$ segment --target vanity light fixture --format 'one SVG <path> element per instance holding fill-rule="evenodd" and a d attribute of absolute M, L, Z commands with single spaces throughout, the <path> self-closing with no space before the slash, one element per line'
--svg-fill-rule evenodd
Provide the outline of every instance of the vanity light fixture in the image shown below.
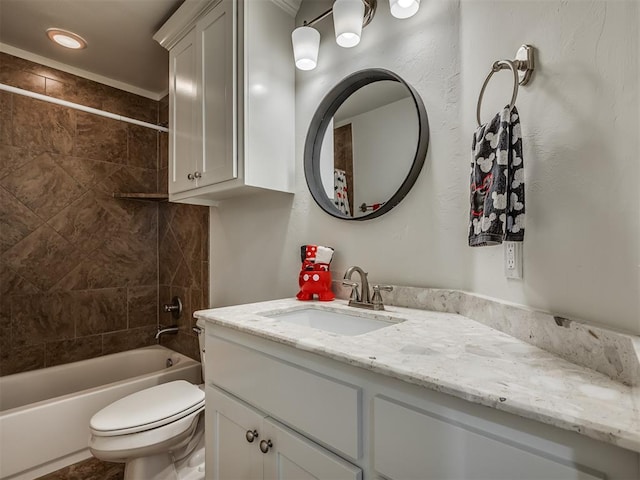
<path fill-rule="evenodd" d="M 52 41 L 66 48 L 73 49 L 83 49 L 87 47 L 87 42 L 80 36 L 72 32 L 65 30 L 57 28 L 50 28 L 46 30 L 47 37 Z"/>
<path fill-rule="evenodd" d="M 335 36 L 337 44 L 345 48 L 355 47 L 360 42 L 362 29 L 368 25 L 374 17 L 377 6 L 377 0 L 336 0 L 331 8 L 310 21 L 306 21 L 292 32 L 292 42 L 296 67 L 301 70 L 313 70 L 317 65 L 320 37 L 320 33 L 312 26 L 333 14 Z M 412 17 L 419 10 L 420 0 L 389 0 L 391 13 L 394 17 L 402 19 Z"/>

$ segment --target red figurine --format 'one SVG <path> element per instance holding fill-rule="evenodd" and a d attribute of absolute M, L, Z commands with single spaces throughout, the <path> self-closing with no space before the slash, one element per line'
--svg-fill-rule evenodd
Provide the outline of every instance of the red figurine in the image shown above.
<path fill-rule="evenodd" d="M 299 276 L 299 282 L 300 290 L 296 296 L 300 300 L 306 301 L 314 299 L 314 295 L 317 295 L 319 301 L 329 301 L 334 300 L 335 296 L 331 289 L 331 275 L 329 267 L 334 252 L 333 248 L 316 245 L 303 245 L 301 248 L 301 255 L 302 267 Z"/>

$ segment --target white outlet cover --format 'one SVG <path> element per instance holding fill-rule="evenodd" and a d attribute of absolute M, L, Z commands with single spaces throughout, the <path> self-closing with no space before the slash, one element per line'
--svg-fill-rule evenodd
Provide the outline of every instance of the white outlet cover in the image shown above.
<path fill-rule="evenodd" d="M 523 261 L 522 248 L 522 242 L 504 242 L 504 266 L 506 278 L 513 279 L 523 279 L 522 268 Z"/>

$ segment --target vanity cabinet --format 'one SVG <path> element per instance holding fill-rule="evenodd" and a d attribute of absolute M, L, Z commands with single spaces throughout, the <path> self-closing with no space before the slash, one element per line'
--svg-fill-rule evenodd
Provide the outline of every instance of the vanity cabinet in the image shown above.
<path fill-rule="evenodd" d="M 297 480 L 327 479 L 340 480 L 362 480 L 361 470 L 324 449 L 310 440 L 298 434 L 266 415 L 212 386 L 208 385 L 206 389 L 206 402 L 212 406 L 207 408 L 208 448 L 212 452 L 207 461 L 207 478 L 218 480 L 232 479 L 237 480 L 257 480 L 264 479 Z"/>
<path fill-rule="evenodd" d="M 507 438 L 477 429 L 454 418 L 439 417 L 430 412 L 386 398 L 376 397 L 373 401 L 373 422 L 374 426 L 373 453 L 375 470 L 391 480 L 398 480 L 418 478 L 445 480 L 453 480 L 479 478 L 501 480 L 579 479 L 584 480 L 603 480 L 607 477 L 602 473 L 582 469 L 577 465 L 567 465 L 560 459 L 536 450 L 526 443 L 521 443 L 517 435 Z"/>
<path fill-rule="evenodd" d="M 640 478 L 639 454 L 568 431 L 476 404 L 322 356 L 208 322 L 206 330 L 207 479 L 252 478 L 234 475 L 234 468 L 243 468 L 259 447 L 246 454 L 246 432 L 256 430 L 260 440 L 271 440 L 276 453 L 273 457 L 263 456 L 262 469 L 264 478 L 307 478 L 297 467 L 309 472 L 316 459 L 304 464 L 303 458 L 328 458 L 344 468 L 344 474 L 331 473 L 323 467 L 312 476 L 319 479 L 350 478 L 384 478 L 390 480 L 436 479 L 441 480 L 481 479 L 628 480 Z M 217 472 L 222 468 L 228 469 L 228 477 Z M 225 462 L 236 462 L 228 468 Z"/>
<path fill-rule="evenodd" d="M 218 201 L 239 195 L 262 190 L 294 192 L 294 67 L 290 47 L 290 33 L 294 27 L 294 13 L 286 1 L 278 0 L 187 0 L 153 37 L 169 51 L 169 180 L 168 184 L 170 201 L 208 205 L 216 205 Z"/>

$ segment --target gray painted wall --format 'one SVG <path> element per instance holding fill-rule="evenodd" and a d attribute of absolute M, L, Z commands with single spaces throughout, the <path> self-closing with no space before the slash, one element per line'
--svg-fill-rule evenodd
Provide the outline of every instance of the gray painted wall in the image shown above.
<path fill-rule="evenodd" d="M 353 49 L 342 49 L 335 44 L 330 19 L 318 25 L 322 38 L 317 70 L 296 73 L 296 195 L 273 194 L 240 198 L 211 209 L 211 291 L 212 307 L 292 296 L 296 293 L 300 245 L 313 242 L 336 248 L 332 269 L 337 278 L 350 265 L 357 264 L 369 271 L 372 282 L 468 290 L 640 334 L 639 270 L 640 266 L 639 111 L 639 5 L 633 1 L 570 1 L 424 0 L 417 16 L 403 22 L 390 16 L 386 0 L 381 0 L 375 20 L 364 30 L 361 44 Z M 432 138 L 425 167 L 411 192 L 400 205 L 383 217 L 368 222 L 346 222 L 332 218 L 317 207 L 307 191 L 302 164 L 304 140 L 312 114 L 325 93 L 345 75 L 366 67 L 381 67 L 395 71 L 418 90 L 428 110 Z M 522 42 L 538 47 L 538 70 L 530 86 L 521 89 L 517 104 L 521 114 L 527 182 L 527 232 L 524 247 L 524 280 L 504 279 L 502 247 L 468 248 L 467 239 L 470 146 L 478 91 L 494 60 L 512 58 Z M 508 73 L 495 74 L 482 105 L 485 119 L 506 104 L 512 93 Z M 331 2 L 304 0 L 297 17 L 298 24 L 328 8 Z"/>

